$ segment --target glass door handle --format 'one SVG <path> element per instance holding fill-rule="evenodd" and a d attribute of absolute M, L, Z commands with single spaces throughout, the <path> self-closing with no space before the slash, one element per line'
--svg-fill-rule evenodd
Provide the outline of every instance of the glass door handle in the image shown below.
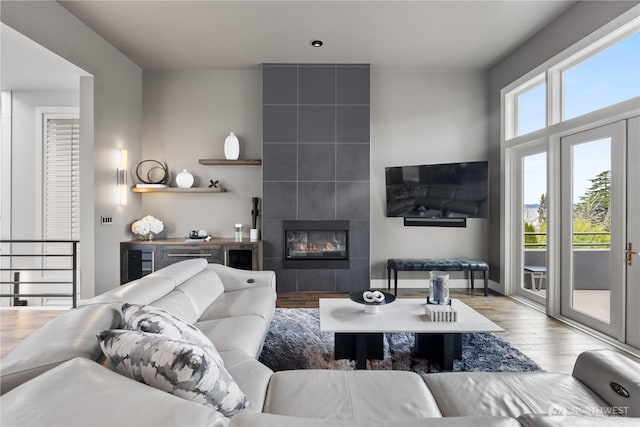
<path fill-rule="evenodd" d="M 632 266 L 632 255 L 640 255 L 640 252 L 636 251 L 633 250 L 632 242 L 628 242 L 627 247 L 625 251 L 625 261 L 628 266 Z"/>

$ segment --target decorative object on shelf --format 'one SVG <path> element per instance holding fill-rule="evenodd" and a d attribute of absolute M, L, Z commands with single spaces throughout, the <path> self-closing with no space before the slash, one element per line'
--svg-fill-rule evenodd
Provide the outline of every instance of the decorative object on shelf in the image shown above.
<path fill-rule="evenodd" d="M 259 199 L 258 197 L 254 197 L 252 198 L 253 208 L 251 212 L 252 218 L 252 227 L 250 230 L 250 240 L 253 241 L 257 241 L 258 239 L 257 219 L 259 215 L 259 209 L 258 207 Z"/>
<path fill-rule="evenodd" d="M 213 181 L 211 178 L 210 183 L 211 184 L 207 187 L 212 188 L 218 188 L 219 180 Z"/>
<path fill-rule="evenodd" d="M 136 184 L 136 188 L 158 189 L 166 188 L 169 186 L 165 184 Z"/>
<path fill-rule="evenodd" d="M 452 304 L 444 305 L 425 304 L 425 313 L 430 321 L 441 322 L 457 322 L 457 310 L 450 305 Z"/>
<path fill-rule="evenodd" d="M 166 165 L 156 160 L 148 159 L 149 160 L 144 160 L 139 163 L 136 168 L 136 176 L 141 183 L 146 184 L 163 184 L 167 185 L 169 182 L 169 172 Z M 142 176 L 147 177 L 144 180 Z"/>
<path fill-rule="evenodd" d="M 148 215 L 143 218 L 135 222 L 131 225 L 131 229 L 133 233 L 139 235 L 142 240 L 152 240 L 155 234 L 162 232 L 164 228 L 163 222 L 150 215 Z"/>
<path fill-rule="evenodd" d="M 193 184 L 194 180 L 194 177 L 185 169 L 184 168 L 181 172 L 176 175 L 176 183 L 178 187 L 183 188 L 191 188 Z"/>
<path fill-rule="evenodd" d="M 235 136 L 233 132 L 229 132 L 231 133 L 225 138 L 224 149 L 225 158 L 228 160 L 239 160 L 239 141 L 236 135 Z"/>
<path fill-rule="evenodd" d="M 389 293 L 381 291 L 368 289 L 364 291 L 356 291 L 349 294 L 350 299 L 355 302 L 364 305 L 364 312 L 368 314 L 378 314 L 380 305 L 390 304 L 397 298 Z"/>
<path fill-rule="evenodd" d="M 237 241 L 241 241 L 242 239 L 243 228 L 243 224 L 239 223 L 237 223 L 234 225 L 235 233 L 235 240 Z"/>
<path fill-rule="evenodd" d="M 449 291 L 449 274 L 442 271 L 430 271 L 430 282 L 429 295 L 427 299 L 428 304 L 446 305 L 450 304 Z"/>
<path fill-rule="evenodd" d="M 189 235 L 186 239 L 186 241 L 207 241 L 211 240 L 211 236 L 208 234 L 206 230 L 194 230 L 189 233 Z"/>

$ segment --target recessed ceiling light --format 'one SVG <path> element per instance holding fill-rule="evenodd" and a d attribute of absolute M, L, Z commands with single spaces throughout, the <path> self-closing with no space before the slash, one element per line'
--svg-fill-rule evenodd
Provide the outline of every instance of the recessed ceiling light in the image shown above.
<path fill-rule="evenodd" d="M 313 40 L 311 43 L 312 46 L 315 47 L 321 47 L 323 44 L 324 43 L 320 40 Z"/>

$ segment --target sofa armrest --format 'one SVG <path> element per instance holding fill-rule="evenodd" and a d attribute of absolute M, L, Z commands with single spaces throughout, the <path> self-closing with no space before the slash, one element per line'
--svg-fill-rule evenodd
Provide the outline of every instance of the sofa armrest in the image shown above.
<path fill-rule="evenodd" d="M 461 417 L 427 418 L 396 420 L 362 420 L 344 419 L 340 420 L 332 419 L 318 419 L 286 416 L 262 413 L 241 413 L 231 419 L 230 427 L 386 427 L 390 426 L 397 427 L 481 427 L 522 427 L 515 419 L 506 417 Z"/>
<path fill-rule="evenodd" d="M 0 424 L 4 426 L 85 426 L 98 425 L 106 427 L 111 426 L 164 427 L 227 427 L 228 419 L 213 409 L 132 380 L 85 358 L 75 358 L 50 370 L 4 394 L 1 399 L 2 409 L 0 416 Z"/>
<path fill-rule="evenodd" d="M 223 284 L 225 292 L 234 291 L 245 289 L 261 287 L 269 287 L 276 290 L 276 279 L 274 271 L 255 271 L 238 269 L 219 264 L 209 264 L 205 269 L 210 269 L 216 272 L 220 278 Z"/>
<path fill-rule="evenodd" d="M 611 415 L 624 415 L 634 417 L 640 417 L 640 364 L 631 359 L 611 350 L 594 350 L 581 353 L 577 358 L 572 375 L 588 387 L 615 410 Z M 625 390 L 620 390 L 619 385 Z"/>

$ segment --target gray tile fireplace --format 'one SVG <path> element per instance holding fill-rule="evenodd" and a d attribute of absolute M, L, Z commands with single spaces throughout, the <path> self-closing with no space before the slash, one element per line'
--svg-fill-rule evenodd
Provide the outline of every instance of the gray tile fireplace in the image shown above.
<path fill-rule="evenodd" d="M 263 64 L 263 216 L 264 268 L 276 271 L 278 291 L 351 291 L 369 288 L 369 244 L 370 122 L 369 115 L 370 65 L 346 64 Z M 288 258 L 286 229 L 290 221 L 326 221 L 346 224 L 348 230 L 346 259 L 327 259 L 337 257 L 336 246 L 340 245 L 342 235 L 316 234 L 316 238 L 323 241 L 305 249 L 290 250 L 294 257 L 306 260 Z M 310 238 L 299 234 L 289 236 L 292 240 Z"/>

